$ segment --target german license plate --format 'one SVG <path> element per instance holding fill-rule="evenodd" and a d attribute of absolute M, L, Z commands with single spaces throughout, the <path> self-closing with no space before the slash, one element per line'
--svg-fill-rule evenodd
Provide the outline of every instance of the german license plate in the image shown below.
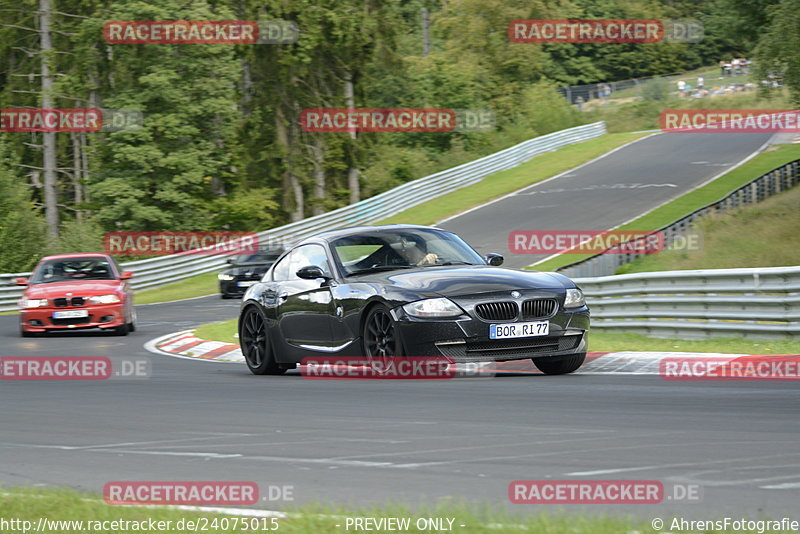
<path fill-rule="evenodd" d="M 237 282 L 237 284 L 238 287 L 249 287 L 256 284 L 258 282 L 256 281 L 241 281 Z"/>
<path fill-rule="evenodd" d="M 538 321 L 536 322 L 510 323 L 504 324 L 491 324 L 489 334 L 490 339 L 504 339 L 539 336 L 546 336 L 549 332 L 549 321 Z"/>
<path fill-rule="evenodd" d="M 88 310 L 75 310 L 57 311 L 53 312 L 53 319 L 79 318 L 88 317 Z"/>

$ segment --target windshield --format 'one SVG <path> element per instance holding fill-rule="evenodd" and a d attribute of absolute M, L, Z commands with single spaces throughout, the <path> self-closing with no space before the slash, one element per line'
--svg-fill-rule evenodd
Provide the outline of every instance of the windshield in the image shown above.
<path fill-rule="evenodd" d="M 421 229 L 404 229 L 369 232 L 341 238 L 332 242 L 332 247 L 337 255 L 346 275 L 372 271 L 399 269 L 414 267 L 431 267 L 445 265 L 486 265 L 484 259 L 468 245 L 456 235 L 441 231 Z"/>
<path fill-rule="evenodd" d="M 84 258 L 74 258 L 49 260 L 42 263 L 37 267 L 29 283 L 34 284 L 66 281 L 89 280 L 110 280 L 115 279 L 114 272 L 107 258 L 97 257 L 88 257 Z"/>

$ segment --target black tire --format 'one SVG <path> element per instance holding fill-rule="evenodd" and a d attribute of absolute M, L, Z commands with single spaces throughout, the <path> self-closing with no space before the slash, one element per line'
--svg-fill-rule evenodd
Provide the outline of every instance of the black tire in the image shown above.
<path fill-rule="evenodd" d="M 554 357 L 532 358 L 533 362 L 539 370 L 548 375 L 558 375 L 571 373 L 578 369 L 585 361 L 586 353 L 580 353 L 572 355 L 559 357 Z"/>
<path fill-rule="evenodd" d="M 247 365 L 251 372 L 256 375 L 280 375 L 285 373 L 286 369 L 281 368 L 276 361 L 268 335 L 266 319 L 257 306 L 249 306 L 244 311 L 239 320 L 239 343 Z"/>
<path fill-rule="evenodd" d="M 372 362 L 376 361 L 385 366 L 392 357 L 404 356 L 404 348 L 395 322 L 386 306 L 379 304 L 369 309 L 364 321 L 362 331 L 362 343 L 364 355 Z"/>
<path fill-rule="evenodd" d="M 137 311 L 133 310 L 131 320 L 132 321 L 128 323 L 128 328 L 129 332 L 135 332 L 136 330 L 136 323 L 137 319 L 136 312 Z"/>
<path fill-rule="evenodd" d="M 130 330 L 129 328 L 129 324 L 126 323 L 122 325 L 113 329 L 112 328 L 113 335 L 118 336 L 127 336 Z"/>
<path fill-rule="evenodd" d="M 21 337 L 26 338 L 39 337 L 40 333 L 34 332 L 27 332 L 21 329 L 20 327 L 20 333 Z"/>

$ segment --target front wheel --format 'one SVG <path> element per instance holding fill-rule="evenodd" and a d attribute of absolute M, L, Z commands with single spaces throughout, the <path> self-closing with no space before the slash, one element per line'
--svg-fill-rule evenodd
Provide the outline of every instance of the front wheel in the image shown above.
<path fill-rule="evenodd" d="M 129 332 L 134 332 L 136 331 L 136 327 L 137 317 L 135 309 L 133 309 L 131 316 L 131 320 L 128 324 L 128 328 Z"/>
<path fill-rule="evenodd" d="M 242 352 L 248 367 L 253 374 L 260 375 L 281 375 L 287 370 L 280 368 L 275 359 L 268 337 L 266 320 L 259 308 L 250 305 L 239 318 L 239 339 Z"/>
<path fill-rule="evenodd" d="M 388 308 L 382 305 L 376 305 L 370 309 L 365 319 L 362 335 L 364 355 L 368 357 L 371 363 L 379 362 L 385 368 L 392 358 L 403 355 L 404 351 L 396 324 Z"/>
<path fill-rule="evenodd" d="M 576 354 L 560 357 L 554 357 L 532 358 L 533 362 L 539 370 L 548 375 L 558 375 L 571 373 L 578 369 L 585 361 L 585 353 Z"/>
<path fill-rule="evenodd" d="M 130 331 L 130 327 L 128 323 L 125 323 L 120 326 L 112 329 L 112 331 L 113 335 L 120 336 L 127 336 Z"/>

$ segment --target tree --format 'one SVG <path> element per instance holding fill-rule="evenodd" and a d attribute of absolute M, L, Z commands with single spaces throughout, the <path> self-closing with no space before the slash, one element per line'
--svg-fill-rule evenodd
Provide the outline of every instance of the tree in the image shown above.
<path fill-rule="evenodd" d="M 789 88 L 792 100 L 795 105 L 800 105 L 800 0 L 783 0 L 769 11 L 770 22 L 766 31 L 762 36 L 756 49 L 757 73 L 761 79 L 767 79 L 771 75 L 776 75 L 782 78 L 784 84 Z"/>

